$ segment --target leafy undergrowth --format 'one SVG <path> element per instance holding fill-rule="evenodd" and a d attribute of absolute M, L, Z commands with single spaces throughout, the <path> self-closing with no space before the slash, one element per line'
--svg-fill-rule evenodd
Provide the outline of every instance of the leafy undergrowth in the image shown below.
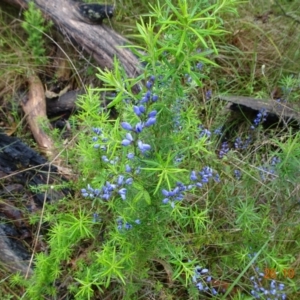
<path fill-rule="evenodd" d="M 298 299 L 300 282 L 299 271 L 300 202 L 299 198 L 300 134 L 291 127 L 267 126 L 268 114 L 264 109 L 252 117 L 231 118 L 215 95 L 216 91 L 229 92 L 242 89 L 244 77 L 235 78 L 230 89 L 224 90 L 225 75 L 221 83 L 213 80 L 216 68 L 215 58 L 218 57 L 219 44 L 226 36 L 221 15 L 237 19 L 237 1 L 216 1 L 214 5 L 206 1 L 179 1 L 175 4 L 167 0 L 165 5 L 153 4 L 149 18 L 139 20 L 135 37 L 140 46 L 131 47 L 143 64 L 142 75 L 134 79 L 128 78 L 116 59 L 113 71 L 98 70 L 97 77 L 104 86 L 90 90 L 79 100 L 80 112 L 70 118 L 70 125 L 74 124 L 74 143 L 61 154 L 79 175 L 74 182 L 74 195 L 55 204 L 49 204 L 42 218 L 50 231 L 43 237 L 48 246 L 47 251 L 35 254 L 35 273 L 28 281 L 17 275 L 12 276 L 8 283 L 19 291 L 20 299 Z M 287 74 L 279 85 L 289 91 L 280 97 L 280 101 L 296 99 L 299 80 Z M 99 102 L 99 93 L 104 91 L 116 93 L 109 105 L 117 111 L 117 117 L 112 119 L 107 110 L 102 108 Z M 265 81 L 260 84 L 252 84 L 250 91 L 268 95 L 270 86 Z M 226 73 L 229 79 L 237 68 L 233 65 L 229 72 L 227 67 L 217 69 L 218 74 Z M 286 78 L 291 78 L 292 82 L 288 87 Z M 245 87 L 244 94 L 249 93 L 249 86 Z M 251 76 L 256 79 L 255 71 Z"/>

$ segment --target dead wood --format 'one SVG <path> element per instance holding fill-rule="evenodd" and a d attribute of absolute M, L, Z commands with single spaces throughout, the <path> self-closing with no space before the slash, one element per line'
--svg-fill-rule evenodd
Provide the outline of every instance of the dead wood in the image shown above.
<path fill-rule="evenodd" d="M 39 9 L 43 12 L 46 18 L 50 19 L 63 34 L 71 38 L 71 40 L 76 42 L 78 46 L 88 52 L 97 62 L 101 69 L 112 69 L 113 65 L 113 61 L 115 57 L 119 59 L 123 66 L 128 76 L 132 78 L 136 77 L 140 73 L 139 65 L 139 61 L 135 55 L 127 48 L 121 47 L 130 44 L 129 41 L 113 30 L 111 26 L 102 24 L 103 25 L 88 24 L 85 18 L 79 13 L 79 3 L 71 0 L 34 0 L 34 2 Z M 26 8 L 29 0 L 5 0 L 7 3 L 24 8 Z M 110 20 L 106 20 L 106 24 L 110 24 Z"/>
<path fill-rule="evenodd" d="M 294 120 L 300 122 L 300 112 L 299 107 L 295 106 L 295 105 L 278 102 L 272 99 L 257 99 L 249 97 L 237 96 L 231 96 L 219 95 L 218 98 L 241 107 L 245 107 L 250 108 L 257 111 L 264 109 L 270 114 L 276 115 L 279 119 L 284 119 L 288 121 Z"/>
<path fill-rule="evenodd" d="M 49 157 L 53 157 L 54 144 L 50 137 L 46 134 L 43 128 L 50 128 L 46 113 L 46 105 L 44 89 L 42 84 L 39 78 L 35 75 L 31 75 L 28 80 L 29 84 L 29 89 L 28 98 L 24 99 L 21 103 L 21 105 L 24 111 L 32 133 L 37 143 L 43 152 Z"/>

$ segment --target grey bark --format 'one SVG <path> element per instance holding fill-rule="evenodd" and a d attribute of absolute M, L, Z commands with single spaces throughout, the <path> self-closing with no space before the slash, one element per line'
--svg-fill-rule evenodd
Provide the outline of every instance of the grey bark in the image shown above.
<path fill-rule="evenodd" d="M 105 68 L 112 69 L 114 57 L 118 58 L 122 64 L 128 76 L 132 78 L 136 77 L 140 71 L 139 67 L 140 63 L 136 56 L 127 48 L 122 47 L 131 43 L 119 34 L 109 25 L 101 24 L 102 25 L 88 24 L 86 19 L 79 13 L 79 3 L 69 0 L 34 0 L 34 2 L 38 8 L 42 11 L 46 18 L 50 19 L 63 34 L 68 36 L 73 40 L 92 56 L 97 62 L 100 68 L 105 69 Z M 4 0 L 5 2 L 26 9 L 29 0 Z M 106 24 L 110 24 L 110 20 L 106 20 Z"/>

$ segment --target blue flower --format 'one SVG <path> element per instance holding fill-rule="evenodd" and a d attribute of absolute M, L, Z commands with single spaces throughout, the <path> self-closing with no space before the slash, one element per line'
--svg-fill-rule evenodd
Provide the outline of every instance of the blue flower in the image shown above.
<path fill-rule="evenodd" d="M 101 157 L 102 161 L 107 162 L 109 162 L 109 158 L 108 160 L 107 156 L 104 155 Z"/>
<path fill-rule="evenodd" d="M 121 142 L 122 146 L 126 146 L 125 147 L 130 145 L 131 143 L 131 141 L 126 139 L 125 139 Z"/>
<path fill-rule="evenodd" d="M 123 175 L 119 175 L 117 182 L 118 185 L 122 185 L 124 180 L 124 176 Z"/>
<path fill-rule="evenodd" d="M 100 135 L 102 132 L 103 131 L 99 128 L 97 128 L 93 127 L 92 129 L 95 134 Z"/>
<path fill-rule="evenodd" d="M 133 183 L 133 179 L 132 178 L 128 178 L 125 180 L 125 184 L 129 184 L 129 185 Z"/>
<path fill-rule="evenodd" d="M 204 125 L 200 125 L 199 127 L 200 131 L 201 129 L 199 137 L 202 138 L 200 137 L 205 137 L 210 138 L 211 134 L 211 132 L 207 129 L 202 126 Z"/>
<path fill-rule="evenodd" d="M 158 100 L 158 96 L 154 94 L 152 97 L 152 101 L 155 102 Z"/>
<path fill-rule="evenodd" d="M 241 177 L 242 175 L 240 170 L 234 170 L 234 175 L 237 180 L 241 180 Z"/>
<path fill-rule="evenodd" d="M 155 117 L 157 115 L 157 111 L 156 110 L 154 110 L 152 111 L 148 114 L 149 119 L 150 118 Z"/>
<path fill-rule="evenodd" d="M 153 82 L 149 81 L 147 81 L 146 83 L 146 87 L 149 91 L 152 87 L 153 85 Z"/>
<path fill-rule="evenodd" d="M 154 117 L 150 117 L 146 122 L 144 126 L 147 127 L 149 127 L 155 124 L 156 122 L 156 118 Z"/>
<path fill-rule="evenodd" d="M 130 171 L 131 173 L 131 168 L 127 163 L 125 166 L 125 172 L 129 173 Z"/>
<path fill-rule="evenodd" d="M 152 147 L 148 144 L 145 144 L 140 141 L 138 141 L 138 147 L 142 153 L 143 153 L 150 150 L 151 148 Z"/>
<path fill-rule="evenodd" d="M 137 106 L 133 106 L 133 109 L 135 113 L 137 116 L 141 116 L 143 112 L 139 109 L 141 108 Z"/>
<path fill-rule="evenodd" d="M 126 195 L 127 189 L 125 188 L 123 188 L 118 191 L 118 192 L 122 199 L 122 200 L 126 200 Z"/>
<path fill-rule="evenodd" d="M 211 289 L 212 295 L 214 295 L 214 296 L 218 294 L 217 290 L 214 288 Z"/>
<path fill-rule="evenodd" d="M 132 227 L 132 225 L 131 224 L 127 222 L 124 226 L 124 227 L 126 230 L 130 230 Z"/>
<path fill-rule="evenodd" d="M 82 196 L 84 197 L 88 197 L 89 195 L 89 194 L 86 189 L 81 189 Z"/>
<path fill-rule="evenodd" d="M 99 222 L 102 220 L 99 218 L 99 214 L 95 213 L 93 213 L 93 223 Z"/>
<path fill-rule="evenodd" d="M 168 197 L 169 196 L 169 192 L 167 190 L 163 189 L 162 192 L 164 196 Z"/>
<path fill-rule="evenodd" d="M 131 125 L 127 122 L 122 122 L 121 125 L 123 129 L 130 131 L 133 129 Z"/>
<path fill-rule="evenodd" d="M 227 142 L 226 141 L 221 144 L 221 148 L 219 152 L 219 158 L 223 158 L 229 151 L 230 150 Z"/>
<path fill-rule="evenodd" d="M 135 132 L 137 133 L 141 133 L 143 129 L 144 125 L 142 122 L 138 122 L 135 127 Z"/>
<path fill-rule="evenodd" d="M 205 94 L 206 100 L 210 100 L 212 96 L 212 90 L 207 90 Z"/>
<path fill-rule="evenodd" d="M 203 63 L 199 62 L 196 64 L 196 68 L 201 71 L 203 67 Z"/>
<path fill-rule="evenodd" d="M 214 134 L 221 136 L 222 134 L 222 126 L 218 127 L 218 128 L 214 130 Z"/>
<path fill-rule="evenodd" d="M 124 146 L 128 146 L 129 145 L 133 142 L 133 138 L 131 134 L 129 133 L 126 134 L 126 139 L 122 140 L 121 144 Z"/>
<path fill-rule="evenodd" d="M 190 176 L 190 180 L 194 181 L 198 179 L 198 178 L 195 171 L 192 171 Z"/>
<path fill-rule="evenodd" d="M 200 282 L 199 281 L 196 285 L 199 290 L 202 291 L 203 291 L 204 288 L 202 283 Z"/>
<path fill-rule="evenodd" d="M 144 98 L 143 96 L 140 102 L 141 103 L 145 103 L 149 101 L 149 99 L 148 98 L 144 96 Z"/>
<path fill-rule="evenodd" d="M 134 158 L 134 153 L 128 153 L 127 156 L 128 159 L 130 160 Z"/>
<path fill-rule="evenodd" d="M 162 202 L 164 203 L 162 204 L 167 204 L 168 203 L 170 199 L 168 198 L 164 198 Z"/>
<path fill-rule="evenodd" d="M 254 129 L 257 127 L 257 126 L 265 121 L 266 121 L 266 119 L 268 114 L 265 108 L 262 108 L 258 113 L 256 117 L 253 122 L 253 125 L 249 128 Z"/>

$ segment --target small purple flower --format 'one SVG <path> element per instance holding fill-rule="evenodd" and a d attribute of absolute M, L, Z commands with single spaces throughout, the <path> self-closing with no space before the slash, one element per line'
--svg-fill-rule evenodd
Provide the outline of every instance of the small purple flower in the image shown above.
<path fill-rule="evenodd" d="M 148 98 L 144 96 L 144 98 L 143 96 L 140 102 L 141 103 L 145 103 L 149 101 L 149 99 Z"/>
<path fill-rule="evenodd" d="M 151 75 L 149 79 L 152 83 L 153 82 L 155 81 L 155 76 L 153 75 Z"/>
<path fill-rule="evenodd" d="M 167 197 L 169 197 L 169 192 L 167 190 L 163 189 L 162 192 L 163 195 Z"/>
<path fill-rule="evenodd" d="M 151 148 L 152 147 L 148 144 L 144 144 L 140 141 L 138 141 L 138 146 L 142 153 L 143 153 L 150 150 Z"/>
<path fill-rule="evenodd" d="M 196 68 L 201 71 L 203 67 L 203 63 L 199 62 L 196 64 Z"/>
<path fill-rule="evenodd" d="M 95 213 L 93 213 L 93 223 L 95 223 L 101 221 L 99 217 L 99 214 Z"/>
<path fill-rule="evenodd" d="M 134 153 L 128 153 L 127 156 L 128 159 L 130 160 L 134 158 Z"/>
<path fill-rule="evenodd" d="M 103 155 L 101 158 L 103 162 L 107 162 L 105 163 L 109 162 L 109 158 L 108 160 L 107 156 Z"/>
<path fill-rule="evenodd" d="M 195 171 L 192 171 L 190 176 L 190 180 L 194 181 L 198 179 Z"/>
<path fill-rule="evenodd" d="M 141 224 L 141 221 L 138 219 L 137 218 L 134 222 L 139 225 Z"/>
<path fill-rule="evenodd" d="M 124 226 L 124 227 L 126 230 L 130 230 L 132 227 L 132 225 L 131 224 L 127 222 Z"/>
<path fill-rule="evenodd" d="M 99 128 L 97 128 L 93 127 L 92 129 L 95 134 L 100 135 L 102 132 L 103 131 Z"/>
<path fill-rule="evenodd" d="M 219 127 L 218 128 L 214 130 L 214 134 L 221 136 L 222 134 L 222 127 L 223 126 Z"/>
<path fill-rule="evenodd" d="M 270 283 L 270 287 L 271 289 L 275 289 L 276 287 L 276 281 L 274 280 L 273 279 Z"/>
<path fill-rule="evenodd" d="M 147 81 L 146 83 L 146 87 L 149 91 L 152 87 L 153 85 L 153 82 L 149 81 Z"/>
<path fill-rule="evenodd" d="M 126 139 L 122 140 L 121 144 L 124 146 L 128 146 L 129 145 L 133 142 L 133 138 L 131 134 L 130 133 L 126 133 Z"/>
<path fill-rule="evenodd" d="M 158 95 L 155 95 L 155 93 L 152 97 L 152 102 L 156 102 L 158 99 Z"/>
<path fill-rule="evenodd" d="M 155 117 L 157 115 L 157 111 L 156 110 L 154 110 L 152 111 L 148 114 L 149 119 L 150 118 Z"/>
<path fill-rule="evenodd" d="M 145 94 L 145 96 L 149 101 L 151 97 L 151 92 L 148 90 Z"/>
<path fill-rule="evenodd" d="M 164 198 L 162 202 L 164 203 L 162 204 L 167 204 L 168 203 L 170 199 L 168 198 Z"/>
<path fill-rule="evenodd" d="M 230 150 L 227 142 L 226 141 L 221 144 L 221 148 L 219 152 L 219 158 L 223 158 L 229 151 Z"/>
<path fill-rule="evenodd" d="M 133 183 L 133 179 L 132 178 L 128 178 L 125 180 L 125 184 L 129 184 L 129 185 Z"/>
<path fill-rule="evenodd" d="M 125 172 L 127 172 L 127 173 L 131 172 L 132 169 L 131 168 L 127 163 L 125 166 Z"/>
<path fill-rule="evenodd" d="M 126 200 L 126 193 L 127 189 L 125 188 L 123 188 L 118 191 L 118 192 L 122 199 L 122 200 Z"/>
<path fill-rule="evenodd" d="M 141 113 L 145 113 L 146 110 L 144 106 L 142 105 L 139 106 L 139 110 Z"/>
<path fill-rule="evenodd" d="M 144 126 L 147 127 L 149 127 L 155 124 L 156 122 L 156 118 L 154 117 L 150 117 L 146 122 Z"/>
<path fill-rule="evenodd" d="M 117 182 L 118 185 L 122 185 L 124 181 L 124 176 L 123 175 L 119 175 Z"/>
<path fill-rule="evenodd" d="M 260 124 L 267 120 L 266 119 L 268 114 L 265 108 L 262 108 L 258 113 L 256 117 L 253 122 L 253 125 L 249 128 L 254 129 Z"/>
<path fill-rule="evenodd" d="M 89 194 L 86 190 L 87 189 L 81 189 L 82 196 L 86 198 L 87 196 L 88 198 Z"/>
<path fill-rule="evenodd" d="M 123 139 L 121 143 L 123 146 L 127 146 L 131 144 L 131 141 L 130 141 L 126 139 L 124 139 L 124 141 Z"/>
<path fill-rule="evenodd" d="M 211 134 L 211 133 L 208 129 L 204 128 L 201 124 L 201 126 L 199 126 L 199 128 L 201 131 L 199 137 L 202 138 L 200 137 L 205 137 L 210 138 Z"/>
<path fill-rule="evenodd" d="M 210 100 L 212 96 L 212 90 L 207 90 L 205 94 L 206 100 Z"/>
<path fill-rule="evenodd" d="M 96 137 L 95 135 L 92 139 L 93 142 L 96 142 L 98 139 L 97 135 Z"/>
<path fill-rule="evenodd" d="M 237 137 L 234 143 L 235 150 L 236 149 L 242 149 L 243 143 L 241 138 L 239 137 Z"/>
<path fill-rule="evenodd" d="M 135 127 L 135 132 L 137 133 L 141 133 L 143 129 L 144 125 L 142 122 L 138 122 Z"/>
<path fill-rule="evenodd" d="M 273 167 L 274 166 L 282 161 L 281 160 L 281 159 L 275 156 L 273 157 L 272 158 L 270 163 Z"/>
<path fill-rule="evenodd" d="M 139 107 L 137 106 L 133 106 L 134 113 L 138 116 L 141 116 L 142 114 L 142 112 L 141 112 Z"/>
<path fill-rule="evenodd" d="M 200 282 L 199 281 L 196 285 L 199 290 L 202 291 L 203 291 L 204 288 L 202 283 Z"/>
<path fill-rule="evenodd" d="M 214 296 L 218 294 L 217 290 L 214 288 L 211 289 L 212 295 L 214 295 Z"/>
<path fill-rule="evenodd" d="M 126 130 L 131 131 L 133 129 L 131 125 L 127 122 L 122 122 L 121 125 L 122 128 Z"/>
<path fill-rule="evenodd" d="M 241 171 L 236 169 L 235 171 L 234 169 L 234 175 L 237 180 L 241 180 L 241 175 L 242 177 Z"/>

